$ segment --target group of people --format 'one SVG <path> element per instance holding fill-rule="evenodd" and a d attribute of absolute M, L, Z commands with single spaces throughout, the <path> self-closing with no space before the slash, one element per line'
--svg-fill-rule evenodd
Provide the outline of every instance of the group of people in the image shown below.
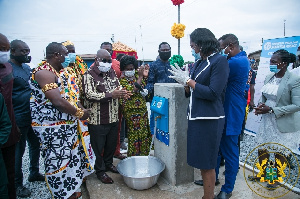
<path fill-rule="evenodd" d="M 262 97 L 259 104 L 255 108 L 253 101 L 255 76 L 250 68 L 250 64 L 245 52 L 240 49 L 238 38 L 233 34 L 225 34 L 217 40 L 212 32 L 205 28 L 198 28 L 191 33 L 190 38 L 190 43 L 196 62 L 184 71 L 172 67 L 172 78 L 185 87 L 185 95 L 190 98 L 187 114 L 188 121 L 187 142 L 187 163 L 192 166 L 201 170 L 202 180 L 195 181 L 195 183 L 204 187 L 204 199 L 210 199 L 214 198 L 223 199 L 231 198 L 239 166 L 239 139 L 245 118 L 245 114 L 247 103 L 248 90 L 250 89 L 250 93 L 249 106 L 255 109 L 255 115 L 262 115 L 262 121 L 260 129 L 256 137 L 257 145 L 266 142 L 277 142 L 291 148 L 293 152 L 299 154 L 300 138 L 296 133 L 299 133 L 300 105 L 300 77 L 288 71 L 287 67 L 291 62 L 291 54 L 285 50 L 279 50 L 275 52 L 270 60 L 270 75 L 266 77 L 264 86 L 262 89 Z M 220 193 L 214 197 L 214 186 L 220 184 L 218 179 L 221 157 L 225 158 L 225 183 L 222 187 Z M 284 155 L 281 160 L 287 159 Z M 185 73 L 188 69 L 189 74 Z"/>
<path fill-rule="evenodd" d="M 1 121 L 5 128 L 1 129 L 1 146 L 0 161 L 1 171 L 0 198 L 30 197 L 30 190 L 23 185 L 22 160 L 27 141 L 29 145 L 30 169 L 28 182 L 41 181 L 46 181 L 48 187 L 53 198 L 77 198 L 81 196 L 80 187 L 86 176 L 95 172 L 100 181 L 107 184 L 113 183 L 112 179 L 107 175 L 105 171 L 118 172 L 113 163 L 113 157 L 121 159 L 127 158 L 120 153 L 120 143 L 121 119 L 125 120 L 128 133 L 128 151 L 127 156 L 148 155 L 150 151 L 151 136 L 145 97 L 149 94 L 145 88 L 147 82 L 149 66 L 138 67 L 135 57 L 124 55 L 120 61 L 111 58 L 112 52 L 112 44 L 107 42 L 103 43 L 98 51 L 93 64 L 89 69 L 82 59 L 76 55 L 74 43 L 68 41 L 59 43 L 54 41 L 46 47 L 46 59 L 32 70 L 26 63 L 30 62 L 30 49 L 26 43 L 20 40 L 8 41 L 7 37 L 0 34 L 0 53 L 1 96 Z M 40 151 L 44 159 L 45 175 L 39 174 L 39 163 Z M 136 84 L 141 85 L 137 89 Z"/>
<path fill-rule="evenodd" d="M 152 134 L 154 130 L 154 121 L 153 114 L 148 118 L 146 98 L 153 95 L 154 83 L 179 83 L 183 85 L 186 97 L 190 98 L 187 114 L 188 123 L 187 140 L 187 163 L 192 166 L 201 170 L 202 178 L 194 183 L 204 186 L 204 199 L 218 198 L 223 199 L 231 197 L 239 167 L 239 136 L 242 132 L 247 103 L 248 90 L 252 87 L 252 92 L 249 106 L 254 107 L 253 99 L 253 78 L 246 52 L 241 51 L 238 38 L 233 34 L 225 34 L 217 40 L 211 31 L 205 28 L 197 28 L 190 34 L 190 44 L 196 62 L 183 70 L 170 66 L 171 46 L 166 42 L 159 43 L 157 60 L 148 65 L 138 67 L 136 57 L 119 54 L 118 60 L 112 59 L 112 43 L 103 42 L 90 69 L 76 53 L 74 44 L 69 41 L 59 43 L 54 41 L 46 47 L 46 59 L 31 71 L 26 63 L 30 62 L 30 50 L 27 44 L 19 39 L 9 42 L 5 36 L 0 33 L 0 82 L 1 86 L 0 105 L 1 131 L 0 176 L 4 178 L 0 183 L 0 198 L 29 197 L 31 192 L 23 186 L 22 159 L 27 141 L 29 145 L 30 167 L 29 182 L 45 180 L 53 198 L 77 198 L 81 196 L 80 187 L 86 176 L 94 172 L 101 183 L 110 184 L 114 182 L 105 172 L 119 173 L 113 163 L 113 157 L 121 159 L 127 158 L 119 152 L 125 127 L 128 135 L 128 156 L 149 155 Z M 296 121 L 300 119 L 296 112 L 300 111 L 300 78 L 287 70 L 290 61 L 290 54 L 283 49 L 274 53 L 270 61 L 270 70 L 272 74 L 266 78 L 261 102 L 255 109 L 255 114 L 263 114 L 263 120 L 260 134 L 271 133 L 290 138 L 290 147 L 299 147 L 300 140 L 291 138 L 299 128 Z M 214 187 L 219 183 L 218 178 L 221 155 L 225 160 L 225 182 L 218 195 L 214 197 Z M 41 150 L 45 167 L 45 176 L 39 173 L 39 156 Z"/>

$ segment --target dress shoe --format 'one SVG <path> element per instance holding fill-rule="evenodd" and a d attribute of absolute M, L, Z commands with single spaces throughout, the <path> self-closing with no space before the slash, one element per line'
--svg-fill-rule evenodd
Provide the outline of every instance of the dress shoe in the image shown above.
<path fill-rule="evenodd" d="M 221 191 L 220 192 L 217 196 L 217 199 L 229 199 L 232 195 L 232 193 L 228 193 Z"/>
<path fill-rule="evenodd" d="M 80 192 L 75 192 L 67 199 L 79 199 L 82 195 L 82 193 Z"/>
<path fill-rule="evenodd" d="M 203 180 L 198 180 L 194 181 L 195 184 L 198 185 L 203 186 Z M 219 185 L 220 183 L 218 178 L 215 183 L 215 186 Z"/>
<path fill-rule="evenodd" d="M 110 171 L 114 173 L 119 173 L 115 166 L 113 165 L 109 165 L 111 166 L 106 166 L 106 171 Z"/>
<path fill-rule="evenodd" d="M 97 177 L 102 183 L 107 184 L 113 184 L 114 181 L 105 173 L 101 174 L 103 175 L 97 175 Z"/>
<path fill-rule="evenodd" d="M 20 186 L 16 187 L 16 194 L 18 197 L 25 198 L 30 196 L 31 194 L 30 190 L 27 188 L 23 186 Z"/>
<path fill-rule="evenodd" d="M 41 182 L 45 181 L 45 176 L 39 173 L 37 175 L 33 176 L 29 176 L 28 179 L 29 182 L 41 181 Z"/>
<path fill-rule="evenodd" d="M 115 155 L 112 157 L 122 160 L 126 158 L 127 158 L 127 157 L 123 155 L 120 153 L 117 155 Z"/>

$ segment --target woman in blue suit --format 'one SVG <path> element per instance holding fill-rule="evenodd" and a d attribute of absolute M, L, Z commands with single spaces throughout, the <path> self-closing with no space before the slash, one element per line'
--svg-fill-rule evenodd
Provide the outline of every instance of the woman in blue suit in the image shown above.
<path fill-rule="evenodd" d="M 220 142 L 224 126 L 225 118 L 223 105 L 224 97 L 229 71 L 229 67 L 226 58 L 219 54 L 219 44 L 213 33 L 209 30 L 205 28 L 197 28 L 190 35 L 190 47 L 195 50 L 195 53 L 200 53 L 202 61 L 198 60 L 195 64 L 191 72 L 190 77 L 185 71 L 181 71 L 173 67 L 172 76 L 176 81 L 184 85 L 185 87 L 186 96 L 190 96 L 187 118 L 188 118 L 187 147 L 187 161 L 190 166 L 200 169 L 203 180 L 204 188 L 204 194 L 203 198 L 208 199 L 214 198 L 215 176 L 215 169 L 217 165 L 217 159 Z"/>

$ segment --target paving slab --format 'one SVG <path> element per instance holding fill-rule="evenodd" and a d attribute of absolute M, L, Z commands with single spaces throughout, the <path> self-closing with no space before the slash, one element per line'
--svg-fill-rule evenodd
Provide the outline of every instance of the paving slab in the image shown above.
<path fill-rule="evenodd" d="M 89 198 L 83 197 L 85 199 L 96 199 L 100 198 L 107 199 L 153 199 L 153 198 L 157 199 L 161 198 L 168 199 L 188 199 L 201 198 L 203 195 L 203 187 L 196 185 L 193 183 L 189 183 L 177 186 L 171 186 L 163 179 L 159 177 L 158 183 L 150 189 L 140 191 L 129 188 L 125 183 L 122 176 L 119 174 L 108 172 L 106 173 L 114 180 L 114 184 L 104 184 L 96 177 L 95 173 L 88 176 L 88 180 L 86 182 L 86 186 L 89 194 Z M 248 186 L 245 180 L 243 169 L 242 166 L 237 176 L 235 187 L 231 199 L 256 199 L 263 198 L 252 191 Z M 221 184 L 215 187 L 215 192 L 216 196 L 218 194 L 224 181 L 225 176 L 223 175 L 224 167 L 221 167 L 219 177 Z M 300 195 L 299 195 L 291 191 L 285 195 L 280 198 L 287 199 L 300 199 Z M 200 170 L 196 169 L 194 171 L 194 177 L 196 180 L 201 179 Z M 251 172 L 249 170 L 245 170 L 245 176 L 251 175 Z M 114 165 L 117 165 L 120 160 L 114 158 Z M 269 194 L 270 198 L 275 194 L 270 191 L 264 194 Z M 286 194 L 287 189 L 283 189 L 282 192 Z M 264 189 L 259 190 L 265 192 Z"/>

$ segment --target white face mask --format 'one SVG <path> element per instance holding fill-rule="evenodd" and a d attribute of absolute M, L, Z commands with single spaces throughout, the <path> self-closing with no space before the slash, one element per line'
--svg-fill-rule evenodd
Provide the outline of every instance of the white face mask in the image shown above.
<path fill-rule="evenodd" d="M 10 57 L 10 51 L 4 52 L 5 51 L 0 51 L 0 64 L 2 64 L 7 63 Z"/>
<path fill-rule="evenodd" d="M 124 75 L 128 77 L 133 77 L 135 74 L 135 68 L 134 70 L 128 71 L 124 71 Z"/>
<path fill-rule="evenodd" d="M 99 62 L 99 64 L 98 68 L 100 71 L 105 73 L 106 72 L 110 70 L 111 68 L 112 63 L 109 63 Z"/>

